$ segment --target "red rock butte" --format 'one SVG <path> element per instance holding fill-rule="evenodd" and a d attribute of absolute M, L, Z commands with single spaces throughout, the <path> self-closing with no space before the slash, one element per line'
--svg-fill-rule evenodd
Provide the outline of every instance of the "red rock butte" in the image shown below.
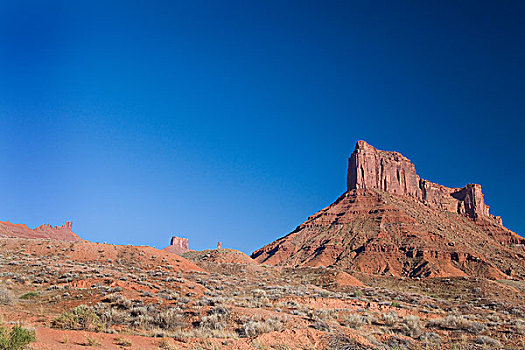
<path fill-rule="evenodd" d="M 251 257 L 262 263 L 277 265 L 306 266 L 334 266 L 368 273 L 415 277 L 424 276 L 476 276 L 494 278 L 524 277 L 525 239 L 502 226 L 501 218 L 491 215 L 485 202 L 480 185 L 470 184 L 462 188 L 450 188 L 420 178 L 410 160 L 397 152 L 380 151 L 363 141 L 358 141 L 350 157 L 347 178 L 347 191 L 328 207 L 311 216 L 291 233 L 254 252 Z"/>
<path fill-rule="evenodd" d="M 185 253 L 193 250 L 189 248 L 189 241 L 187 238 L 183 238 L 175 236 L 173 236 L 171 240 L 171 242 L 169 246 L 163 249 L 165 251 L 179 255 L 181 255 Z"/>
<path fill-rule="evenodd" d="M 82 241 L 82 239 L 72 231 L 72 222 L 68 221 L 60 226 L 53 226 L 44 224 L 34 229 L 31 229 L 23 224 L 13 224 L 9 222 L 0 222 L 0 237 L 2 237 L 36 239 L 46 239 L 66 241 Z"/>
<path fill-rule="evenodd" d="M 356 147 L 349 160 L 347 180 L 347 190 L 360 189 L 375 189 L 393 194 L 410 196 L 434 208 L 460 213 L 475 220 L 479 218 L 486 218 L 493 219 L 501 223 L 501 218 L 489 215 L 489 207 L 485 204 L 480 184 L 470 184 L 462 188 L 451 188 L 433 183 L 419 177 L 416 173 L 415 166 L 405 157 L 397 152 L 380 151 L 363 141 L 358 141 Z"/>

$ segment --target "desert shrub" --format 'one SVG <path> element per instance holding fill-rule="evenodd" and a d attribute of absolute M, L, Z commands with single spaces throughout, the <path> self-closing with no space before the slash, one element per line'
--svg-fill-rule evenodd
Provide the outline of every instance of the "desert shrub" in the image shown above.
<path fill-rule="evenodd" d="M 127 310 L 131 308 L 133 303 L 133 302 L 121 294 L 117 293 L 116 293 L 108 295 L 101 301 L 111 303 L 112 306 Z"/>
<path fill-rule="evenodd" d="M 286 302 L 282 302 L 277 305 L 280 307 L 284 307 L 292 309 L 298 309 L 302 308 L 302 305 L 293 299 Z"/>
<path fill-rule="evenodd" d="M 170 339 L 166 338 L 162 338 L 158 344 L 159 349 L 172 350 L 178 349 L 172 342 Z"/>
<path fill-rule="evenodd" d="M 95 312 L 93 308 L 83 305 L 81 305 L 68 312 L 64 312 L 52 321 L 52 327 L 62 329 L 80 330 L 93 331 L 97 332 L 102 330 L 104 327 L 104 323 L 101 322 L 99 316 Z"/>
<path fill-rule="evenodd" d="M 136 317 L 142 315 L 146 315 L 148 312 L 148 308 L 145 306 L 134 306 L 130 311 L 130 315 L 134 317 Z"/>
<path fill-rule="evenodd" d="M 517 334 L 524 335 L 525 335 L 525 321 L 521 319 L 517 319 L 511 324 L 514 326 L 514 330 L 515 330 Z"/>
<path fill-rule="evenodd" d="M 217 306 L 213 308 L 209 311 L 210 316 L 211 315 L 219 315 L 221 320 L 227 320 L 230 318 L 231 312 L 229 309 L 223 306 Z"/>
<path fill-rule="evenodd" d="M 336 315 L 335 310 L 331 309 L 319 309 L 314 311 L 314 316 L 322 320 L 331 319 Z"/>
<path fill-rule="evenodd" d="M 100 321 L 108 326 L 112 324 L 128 324 L 128 314 L 124 311 L 119 309 L 111 308 L 107 309 L 100 307 L 100 303 L 95 310 L 100 319 Z"/>
<path fill-rule="evenodd" d="M 363 346 L 359 343 L 353 339 L 343 334 L 338 333 L 329 336 L 326 350 L 365 350 L 368 348 Z"/>
<path fill-rule="evenodd" d="M 86 336 L 85 334 L 85 342 L 82 344 L 85 346 L 100 346 L 101 344 L 99 340 L 94 337 L 90 336 L 92 335 L 87 334 Z"/>
<path fill-rule="evenodd" d="M 277 331 L 282 330 L 283 326 L 283 321 L 279 318 L 271 317 L 264 320 L 252 320 L 254 319 L 249 320 L 243 324 L 243 328 L 244 334 L 248 337 L 253 338 L 259 335 L 273 331 Z"/>
<path fill-rule="evenodd" d="M 491 349 L 500 348 L 502 347 L 502 344 L 497 340 L 487 336 L 478 336 L 475 340 L 475 341 L 477 344 L 486 345 L 490 347 Z"/>
<path fill-rule="evenodd" d="M 118 337 L 114 339 L 114 344 L 117 345 L 124 347 L 131 347 L 132 345 L 131 341 L 128 340 L 122 337 Z"/>
<path fill-rule="evenodd" d="M 423 327 L 419 317 L 411 315 L 404 317 L 401 322 L 401 328 L 404 333 L 405 334 L 413 338 L 417 337 L 422 334 Z"/>
<path fill-rule="evenodd" d="M 326 332 L 328 332 L 332 330 L 331 326 L 328 322 L 321 320 L 317 320 L 313 323 L 312 328 Z"/>
<path fill-rule="evenodd" d="M 16 325 L 10 330 L 5 327 L 0 326 L 0 350 L 17 350 L 26 348 L 29 343 L 36 341 L 36 336 L 35 331 L 25 329 L 18 325 Z"/>
<path fill-rule="evenodd" d="M 0 288 L 0 305 L 9 305 L 13 303 L 14 299 L 14 297 L 11 291 L 8 290 L 3 288 Z"/>
<path fill-rule="evenodd" d="M 200 323 L 200 327 L 206 329 L 217 330 L 226 328 L 227 324 L 224 320 L 221 319 L 220 315 L 216 314 L 210 314 L 212 315 L 204 316 L 202 319 Z"/>
<path fill-rule="evenodd" d="M 442 341 L 440 336 L 436 333 L 432 332 L 425 332 L 419 336 L 419 340 L 424 344 L 429 345 L 439 345 L 441 342 Z"/>
<path fill-rule="evenodd" d="M 443 318 L 439 318 L 431 320 L 427 325 L 427 327 L 434 327 L 443 329 L 458 330 L 463 330 L 467 331 L 471 333 L 475 333 L 483 331 L 487 327 L 480 323 L 471 321 L 467 319 L 463 316 L 450 315 Z"/>
<path fill-rule="evenodd" d="M 271 305 L 269 298 L 267 296 L 265 291 L 261 289 L 256 289 L 252 291 L 252 296 L 248 296 L 242 301 L 240 306 L 250 307 L 255 308 L 270 307 Z"/>
<path fill-rule="evenodd" d="M 388 339 L 387 344 L 390 348 L 391 349 L 414 349 L 414 346 L 412 341 L 408 338 L 403 338 L 395 335 L 393 336 L 392 336 Z"/>
<path fill-rule="evenodd" d="M 266 291 L 265 291 L 261 289 L 256 289 L 252 291 L 252 295 L 257 298 L 261 298 L 266 297 Z"/>
<path fill-rule="evenodd" d="M 21 296 L 20 295 L 20 299 L 25 300 L 33 299 L 39 296 L 39 293 L 37 292 L 30 292 L 26 293 Z"/>
<path fill-rule="evenodd" d="M 196 328 L 180 329 L 170 332 L 168 336 L 178 339 L 188 339 L 197 338 L 201 339 L 214 338 L 219 338 L 223 339 L 228 338 L 233 339 L 237 339 L 238 335 L 235 331 L 227 329 L 213 329 L 202 327 L 198 327 Z"/>
<path fill-rule="evenodd" d="M 203 317 L 200 323 L 200 327 L 206 329 L 215 330 L 219 330 L 223 329 L 227 327 L 227 322 L 229 319 L 231 314 L 230 310 L 223 306 L 218 306 L 211 309 L 208 316 Z"/>
<path fill-rule="evenodd" d="M 477 322 L 471 322 L 469 327 L 466 329 L 465 330 L 471 333 L 477 334 L 478 333 L 485 331 L 487 328 L 488 327 L 484 324 Z"/>
<path fill-rule="evenodd" d="M 383 321 L 387 326 L 393 326 L 397 324 L 399 320 L 398 314 L 395 312 L 390 312 L 382 315 Z"/>
<path fill-rule="evenodd" d="M 131 324 L 133 327 L 144 328 L 149 328 L 153 325 L 155 325 L 155 319 L 153 316 L 149 315 L 141 315 L 135 318 L 134 318 Z M 175 327 L 170 327 L 173 328 Z"/>
<path fill-rule="evenodd" d="M 155 325 L 163 329 L 167 329 L 168 330 L 182 328 L 187 326 L 183 312 L 180 308 L 171 308 L 161 312 L 154 316 L 153 320 Z"/>
<path fill-rule="evenodd" d="M 351 314 L 345 319 L 344 324 L 347 326 L 356 329 L 358 329 L 365 325 L 367 325 L 371 323 L 371 319 L 367 315 Z"/>

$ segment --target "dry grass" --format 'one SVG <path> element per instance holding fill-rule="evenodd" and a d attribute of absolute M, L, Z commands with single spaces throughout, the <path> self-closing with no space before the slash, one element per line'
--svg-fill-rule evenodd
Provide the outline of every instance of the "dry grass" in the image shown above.
<path fill-rule="evenodd" d="M 444 329 L 449 330 L 462 330 L 467 331 L 471 333 L 477 333 L 482 331 L 487 327 L 480 323 L 471 321 L 466 318 L 462 315 L 449 315 L 444 318 L 440 318 L 434 319 L 427 323 L 427 327 L 432 327 Z"/>
<path fill-rule="evenodd" d="M 15 299 L 13 293 L 9 290 L 4 288 L 0 288 L 0 305 L 9 305 L 13 304 Z"/>
<path fill-rule="evenodd" d="M 243 324 L 242 328 L 245 336 L 250 338 L 254 338 L 262 334 L 274 331 L 279 331 L 283 329 L 283 320 L 280 318 L 270 317 L 263 320 L 254 318 L 248 320 Z"/>
<path fill-rule="evenodd" d="M 86 335 L 85 336 L 85 342 L 82 344 L 85 346 L 91 347 L 92 346 L 97 346 L 95 347 L 101 346 L 101 344 L 99 340 L 92 336 L 88 334 Z"/>

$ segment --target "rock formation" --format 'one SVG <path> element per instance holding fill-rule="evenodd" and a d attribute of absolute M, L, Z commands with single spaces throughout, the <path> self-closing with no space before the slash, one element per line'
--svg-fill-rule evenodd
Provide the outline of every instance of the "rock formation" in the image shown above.
<path fill-rule="evenodd" d="M 378 150 L 363 141 L 359 141 L 349 160 L 347 179 L 347 191 L 331 205 L 312 216 L 290 234 L 254 252 L 251 257 L 266 264 L 302 266 L 334 266 L 371 273 L 411 276 L 460 276 L 471 275 L 495 278 L 508 278 L 511 270 L 513 275 L 525 276 L 525 266 L 521 263 L 525 257 L 525 239 L 504 227 L 500 218 L 489 214 L 489 207 L 485 204 L 480 185 L 471 184 L 461 188 L 448 188 L 420 178 L 410 160 L 399 153 Z"/>
<path fill-rule="evenodd" d="M 67 241 L 82 241 L 82 239 L 72 231 L 72 222 L 68 221 L 61 226 L 53 226 L 44 224 L 34 229 L 31 229 L 23 224 L 13 224 L 9 222 L 0 222 L 0 237 L 9 237 L 35 239 L 47 239 Z"/>
<path fill-rule="evenodd" d="M 378 150 L 370 145 L 363 141 L 358 141 L 356 147 L 349 160 L 347 180 L 347 190 L 360 189 L 376 189 L 392 194 L 409 196 L 435 208 L 459 213 L 476 220 L 480 218 L 487 218 L 500 221 L 500 219 L 489 214 L 489 207 L 485 204 L 480 185 L 470 184 L 462 188 L 451 188 L 439 185 L 420 178 L 417 174 L 414 165 L 405 157 L 399 153 Z"/>
<path fill-rule="evenodd" d="M 254 260 L 244 253 L 233 249 L 223 248 L 219 249 L 214 249 L 198 251 L 192 251 L 184 253 L 182 256 L 187 259 L 193 262 L 202 267 L 206 264 L 237 264 L 258 265 L 258 262 Z"/>
<path fill-rule="evenodd" d="M 173 236 L 171 240 L 170 246 L 167 247 L 162 250 L 179 255 L 181 255 L 185 253 L 193 250 L 189 249 L 189 240 L 186 238 L 176 237 L 178 236 Z"/>

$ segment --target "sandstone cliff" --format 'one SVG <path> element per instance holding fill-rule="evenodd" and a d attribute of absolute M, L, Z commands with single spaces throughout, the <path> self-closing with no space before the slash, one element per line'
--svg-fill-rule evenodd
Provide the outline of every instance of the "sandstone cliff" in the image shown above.
<path fill-rule="evenodd" d="M 163 249 L 163 250 L 174 254 L 181 255 L 185 253 L 193 250 L 189 249 L 189 241 L 187 238 L 183 238 L 175 236 L 173 236 L 171 240 L 171 242 L 169 246 Z"/>
<path fill-rule="evenodd" d="M 9 222 L 0 222 L 0 237 L 10 237 L 34 239 L 47 239 L 69 241 L 82 241 L 82 239 L 72 231 L 72 222 L 68 221 L 61 226 L 53 226 L 45 224 L 33 229 L 30 228 L 23 224 L 13 224 Z"/>
<path fill-rule="evenodd" d="M 475 220 L 481 218 L 493 219 L 501 223 L 500 218 L 489 215 L 489 207 L 485 204 L 480 184 L 470 184 L 462 188 L 451 188 L 436 184 L 420 178 L 417 174 L 414 165 L 405 157 L 397 152 L 380 151 L 363 141 L 358 141 L 356 147 L 349 160 L 347 180 L 347 190 L 360 189 L 376 189 L 392 194 L 409 196 L 435 208 L 459 213 Z"/>
<path fill-rule="evenodd" d="M 522 263 L 525 258 L 525 239 L 502 226 L 501 219 L 490 214 L 479 185 L 471 184 L 461 188 L 449 188 L 419 178 L 411 161 L 397 152 L 380 151 L 360 140 L 349 160 L 347 179 L 347 191 L 331 205 L 315 214 L 290 234 L 254 252 L 251 257 L 262 263 L 299 266 L 337 266 L 347 269 L 371 273 L 413 276 L 461 276 L 470 275 L 494 278 L 505 278 L 525 275 L 525 268 Z"/>

